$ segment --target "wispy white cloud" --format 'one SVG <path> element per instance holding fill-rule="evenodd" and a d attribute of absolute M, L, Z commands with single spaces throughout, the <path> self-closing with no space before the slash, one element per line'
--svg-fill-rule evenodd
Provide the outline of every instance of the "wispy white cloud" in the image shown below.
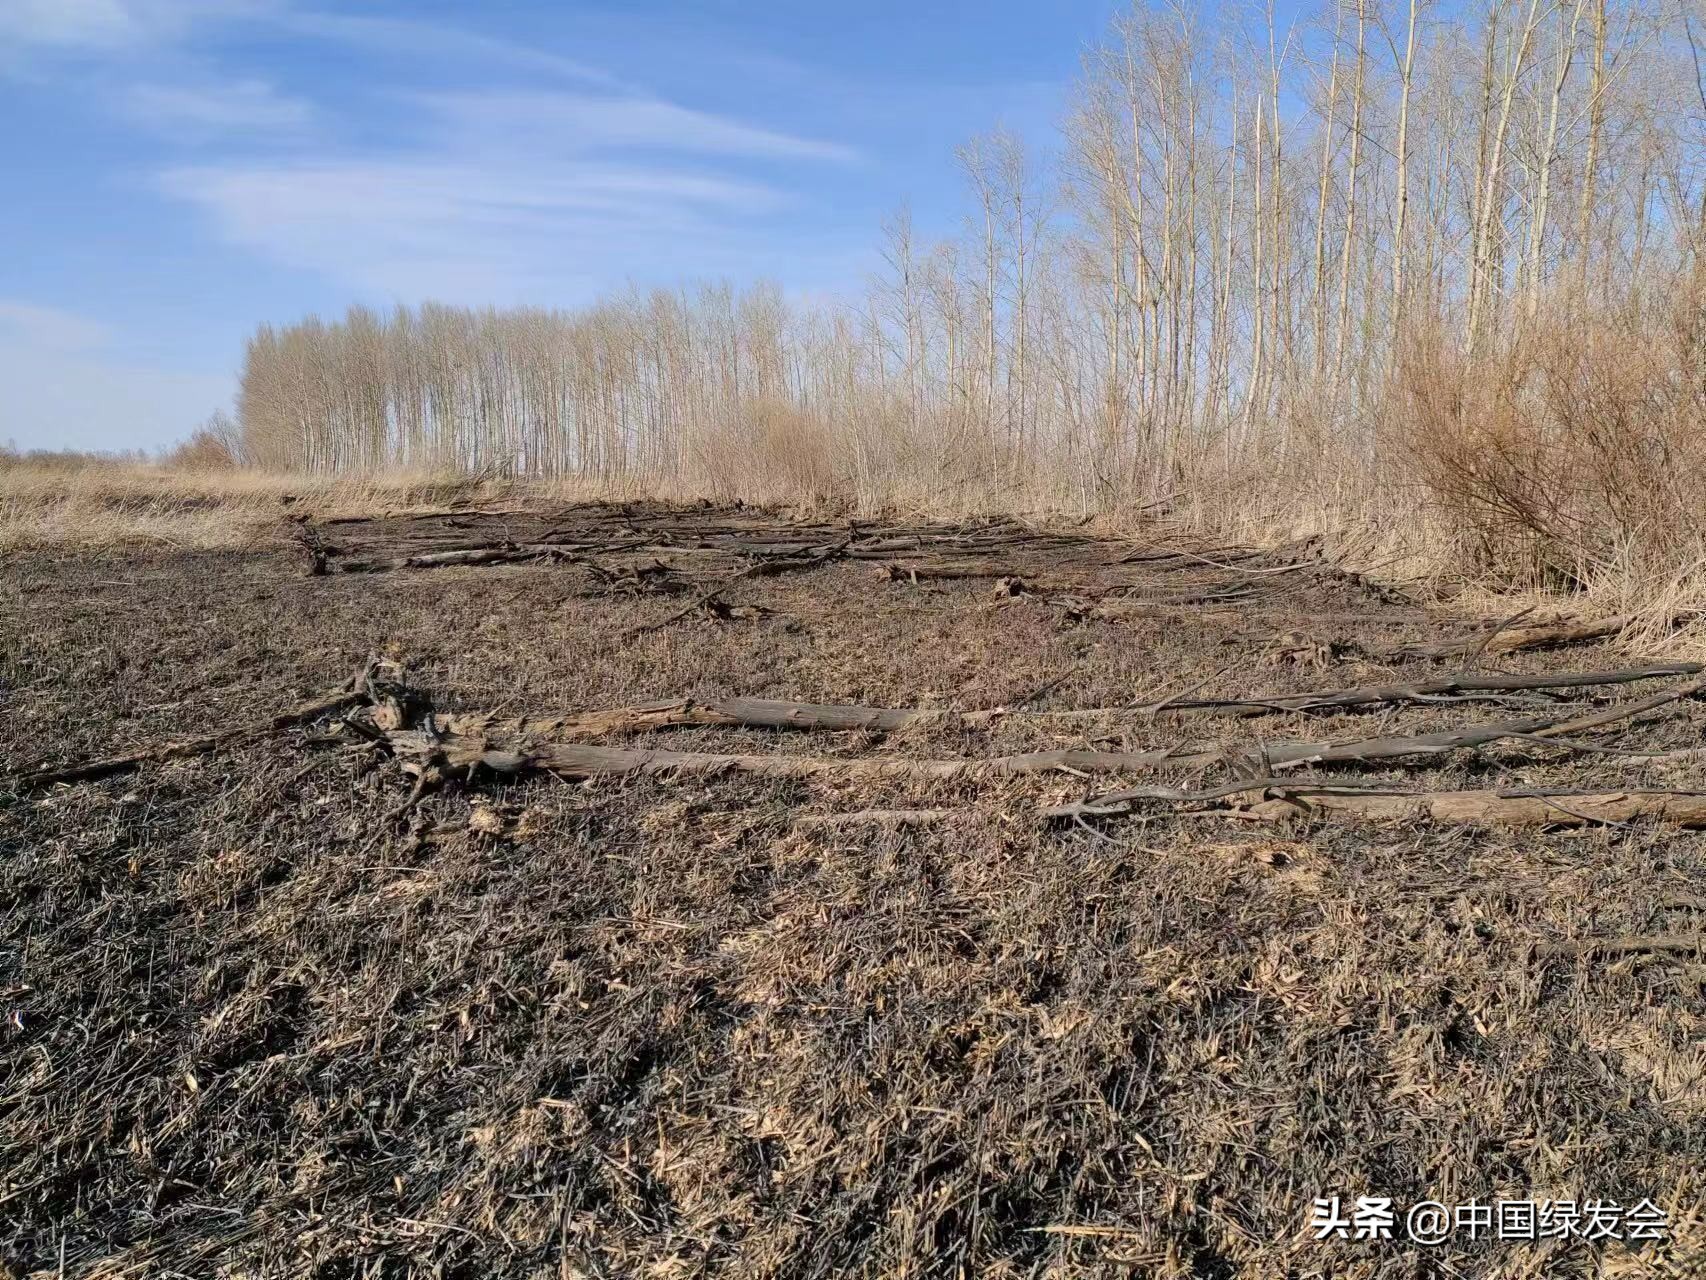
<path fill-rule="evenodd" d="M 642 283 L 786 273 L 793 281 L 850 277 L 844 243 L 802 229 L 804 166 L 846 166 L 862 157 L 843 142 L 790 126 L 774 104 L 753 119 L 694 108 L 690 85 L 706 81 L 659 72 L 678 91 L 667 96 L 555 51 L 427 20 L 333 13 L 331 0 L 0 0 L 0 68 L 89 103 L 171 143 L 214 143 L 195 164 L 166 147 L 137 151 L 163 193 L 191 210 L 207 245 L 221 244 L 331 283 L 330 296 L 490 302 L 581 302 L 626 279 Z M 0 431 L 44 444 L 175 436 L 229 396 L 229 380 L 136 367 L 118 354 L 121 343 L 77 315 L 0 299 Z M 123 386 L 149 402 L 152 421 L 126 420 Z M 306 54 L 338 51 L 335 73 L 321 78 Z M 290 56 L 256 63 L 255 47 L 290 46 Z M 89 423 L 96 435 L 62 433 Z"/>
<path fill-rule="evenodd" d="M 123 45 L 137 38 L 141 31 L 125 4 L 118 0 L 0 0 L 0 37 L 10 42 L 51 46 L 109 48 Z"/>
<path fill-rule="evenodd" d="M 467 68 L 471 63 L 569 80 L 612 91 L 628 91 L 633 87 L 602 69 L 554 52 L 444 24 L 418 19 L 385 18 L 282 9 L 272 14 L 272 24 L 285 32 L 367 50 L 388 57 L 443 59 Z"/>
<path fill-rule="evenodd" d="M 787 197 L 761 184 L 736 179 L 591 162 L 532 167 L 444 156 L 438 159 L 180 167 L 162 176 L 165 190 L 204 209 L 222 238 L 290 265 L 315 271 L 367 290 L 401 297 L 442 296 L 487 300 L 526 293 L 541 283 L 570 288 L 582 277 L 605 276 L 614 262 L 642 264 L 672 255 L 685 243 L 710 251 L 738 236 L 741 221 L 778 209 Z"/>
<path fill-rule="evenodd" d="M 410 298 L 432 295 L 482 301 L 580 292 L 586 279 L 752 270 L 781 214 L 799 202 L 784 183 L 799 162 L 841 163 L 855 158 L 851 149 L 642 96 L 500 90 L 398 97 L 411 137 L 361 154 L 309 154 L 173 167 L 161 175 L 162 190 L 201 209 L 223 241 L 369 291 Z"/>
<path fill-rule="evenodd" d="M 173 136 L 196 140 L 234 132 L 292 130 L 309 123 L 314 109 L 306 100 L 287 95 L 265 80 L 250 78 L 192 85 L 149 82 L 131 86 L 123 96 L 127 118 L 150 129 Z"/>
<path fill-rule="evenodd" d="M 613 91 L 629 91 L 633 87 L 604 70 L 554 52 L 452 25 L 423 19 L 367 16 L 303 8 L 289 0 L 0 0 L 0 42 L 92 56 L 180 44 L 214 28 L 246 22 L 264 31 L 360 49 L 385 58 L 452 61 L 465 68 L 471 65 L 534 73 Z"/>
<path fill-rule="evenodd" d="M 202 21 L 260 17 L 275 10 L 275 0 L 0 0 L 0 37 L 19 44 L 98 51 L 176 39 Z"/>
<path fill-rule="evenodd" d="M 594 96 L 586 94 L 496 91 L 423 96 L 420 100 L 443 117 L 456 139 L 476 144 L 494 140 L 553 153 L 635 149 L 763 159 L 799 159 L 846 162 L 859 158 L 856 150 L 840 144 L 767 129 L 648 96 Z"/>

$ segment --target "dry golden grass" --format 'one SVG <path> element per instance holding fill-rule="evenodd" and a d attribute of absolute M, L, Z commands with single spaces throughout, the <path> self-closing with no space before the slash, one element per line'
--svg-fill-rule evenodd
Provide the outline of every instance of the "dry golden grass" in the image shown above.
<path fill-rule="evenodd" d="M 353 515 L 400 514 L 452 504 L 477 504 L 488 497 L 512 495 L 513 487 L 455 475 L 400 471 L 352 477 L 274 473 L 243 469 L 198 470 L 152 463 L 91 459 L 79 467 L 27 460 L 0 465 L 0 549 L 55 547 L 87 549 L 155 546 L 202 550 L 246 547 L 278 530 L 290 514 L 327 518 Z"/>

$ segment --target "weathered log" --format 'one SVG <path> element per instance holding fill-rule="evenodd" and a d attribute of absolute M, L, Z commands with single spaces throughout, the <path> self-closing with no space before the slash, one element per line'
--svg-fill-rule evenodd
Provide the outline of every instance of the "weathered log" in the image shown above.
<path fill-rule="evenodd" d="M 50 767 L 13 774 L 5 783 L 21 790 L 36 789 L 54 784 L 87 781 L 126 772 L 143 764 L 205 754 L 227 745 L 263 738 L 317 718 L 322 715 L 370 701 L 370 694 L 358 683 L 358 687 L 345 689 L 316 699 L 257 723 L 247 724 L 200 737 L 158 744 L 125 754 L 79 764 Z"/>
<path fill-rule="evenodd" d="M 1264 764 L 1270 769 L 1320 763 L 1359 763 L 1447 753 L 1457 750 L 1482 747 L 1510 737 L 1535 736 L 1556 724 L 1555 719 L 1533 719 L 1468 726 L 1418 735 L 1377 737 L 1339 742 L 1285 742 L 1263 743 L 1236 753 L 1239 757 L 1255 764 Z"/>
<path fill-rule="evenodd" d="M 1706 934 L 1661 934 L 1657 935 L 1634 935 L 1539 944 L 1535 948 L 1536 958 L 1617 957 L 1635 954 L 1706 954 Z"/>
<path fill-rule="evenodd" d="M 1527 650 L 1555 647 L 1601 639 L 1617 635 L 1634 621 L 1633 616 L 1624 615 L 1604 619 L 1515 628 L 1500 627 L 1491 637 L 1485 634 L 1441 643 L 1402 646 L 1388 652 L 1387 656 L 1395 658 L 1436 658 L 1459 657 L 1471 654 L 1501 654 Z"/>
<path fill-rule="evenodd" d="M 327 568 L 335 573 L 375 573 L 411 569 L 431 569 L 449 567 L 521 563 L 543 560 L 574 560 L 575 556 L 570 549 L 558 544 L 508 544 L 454 549 L 372 561 L 347 560 L 328 563 Z"/>
<path fill-rule="evenodd" d="M 1200 712 L 1243 715 L 1298 711 L 1331 712 L 1385 704 L 1423 703 L 1438 697 L 1474 693 L 1503 693 L 1523 691 L 1593 687 L 1706 672 L 1706 664 L 1674 661 L 1613 670 L 1572 673 L 1457 675 L 1426 681 L 1375 685 L 1295 695 L 1259 695 L 1246 699 L 1209 699 L 1172 702 L 1165 713 Z"/>
<path fill-rule="evenodd" d="M 1151 786 L 1137 787 L 1050 807 L 1042 811 L 1044 819 L 1081 821 L 1090 818 L 1117 818 L 1130 816 L 1144 803 L 1199 806 L 1234 796 L 1254 794 L 1265 796 L 1272 790 L 1289 794 L 1307 789 L 1313 792 L 1385 793 L 1375 784 L 1358 782 L 1344 783 L 1326 783 L 1319 780 L 1290 780 L 1264 775 L 1239 779 L 1200 789 L 1186 790 L 1173 787 Z"/>
<path fill-rule="evenodd" d="M 1706 791 L 1652 790 L 1597 793 L 1568 790 L 1397 792 L 1364 787 L 1296 785 L 1268 776 L 1196 792 L 1144 788 L 1049 808 L 1043 816 L 1055 820 L 1126 817 L 1141 811 L 1143 805 L 1157 802 L 1199 807 L 1236 794 L 1258 794 L 1267 797 L 1239 810 L 1212 810 L 1265 820 L 1340 814 L 1376 821 L 1429 820 L 1442 823 L 1477 826 L 1566 826 L 1619 825 L 1646 818 L 1686 827 L 1706 827 Z"/>
<path fill-rule="evenodd" d="M 541 717 L 510 717 L 481 712 L 453 713 L 440 717 L 439 724 L 446 734 L 524 739 L 583 739 L 677 727 L 747 727 L 768 729 L 891 732 L 921 721 L 948 718 L 953 712 L 798 703 L 771 699 L 732 698 L 712 701 L 666 700 L 610 710 Z"/>
<path fill-rule="evenodd" d="M 1619 704 L 1589 715 L 1561 722 L 1535 733 L 1541 737 L 1562 736 L 1604 726 L 1699 694 L 1706 690 L 1706 679 L 1699 679 L 1635 702 Z"/>
<path fill-rule="evenodd" d="M 1347 813 L 1373 820 L 1390 821 L 1425 819 L 1440 823 L 1479 826 L 1569 826 L 1620 825 L 1647 818 L 1689 828 L 1706 826 L 1706 794 L 1686 792 L 1618 792 L 1578 795 L 1570 793 L 1507 793 L 1496 791 L 1460 791 L 1415 795 L 1376 795 L 1301 791 L 1251 806 L 1247 812 L 1256 817 L 1275 819 L 1313 813 Z"/>
<path fill-rule="evenodd" d="M 1137 752 L 1059 749 L 997 757 L 945 760 L 894 758 L 850 759 L 622 749 L 568 742 L 531 740 L 537 732 L 551 732 L 550 722 L 523 723 L 519 743 L 511 750 L 492 749 L 488 724 L 460 722 L 453 716 L 443 719 L 438 739 L 415 733 L 392 734 L 392 741 L 402 754 L 418 755 L 441 751 L 452 766 L 483 765 L 499 773 L 541 770 L 575 778 L 612 774 L 676 772 L 690 774 L 733 772 L 800 778 L 829 775 L 947 779 L 976 775 L 998 776 L 1059 770 L 1087 773 L 1137 772 L 1174 767 L 1198 767 L 1235 760 L 1274 769 L 1314 763 L 1358 763 L 1431 755 L 1486 745 L 1508 737 L 1532 737 L 1559 723 L 1551 718 L 1465 726 L 1426 734 L 1369 738 L 1338 742 L 1271 742 L 1254 747 L 1179 745 Z M 843 721 L 842 728 L 863 728 L 869 724 Z"/>
<path fill-rule="evenodd" d="M 947 780 L 978 776 L 1011 776 L 1060 770 L 1079 773 L 1140 771 L 1173 766 L 1203 766 L 1224 758 L 1216 748 L 1175 749 L 1129 752 L 1059 749 L 997 757 L 953 759 L 806 757 L 624 749 L 577 743 L 549 742 L 525 744 L 512 749 L 493 749 L 482 737 L 434 736 L 416 730 L 398 730 L 385 735 L 398 755 L 414 759 L 440 761 L 453 771 L 487 770 L 502 775 L 546 772 L 570 779 L 638 774 L 709 775 L 736 773 L 779 778 L 845 777 L 863 779 L 897 778 Z"/>
<path fill-rule="evenodd" d="M 1003 708 L 975 711 L 924 708 L 888 708 L 753 698 L 662 700 L 610 710 L 537 717 L 515 717 L 483 712 L 452 713 L 440 719 L 445 732 L 465 736 L 483 734 L 513 738 L 564 739 L 593 738 L 676 727 L 739 727 L 790 730 L 892 732 L 914 726 L 962 724 L 978 727 L 1010 718 L 1051 722 L 1095 721 L 1139 714 L 1154 716 L 1191 713 L 1253 715 L 1288 712 L 1336 712 L 1382 705 L 1421 703 L 1446 695 L 1592 687 L 1703 672 L 1706 664 L 1677 662 L 1607 671 L 1534 675 L 1453 676 L 1431 681 L 1344 689 L 1297 695 L 1257 695 L 1248 699 L 1218 700 L 1169 699 L 1148 707 L 1022 711 Z M 1573 733 L 1587 726 L 1578 721 L 1568 730 Z"/>
<path fill-rule="evenodd" d="M 1438 753 L 1483 746 L 1507 738 L 1539 739 L 1565 750 L 1580 750 L 1579 745 L 1562 740 L 1569 734 L 1601 727 L 1706 691 L 1706 680 L 1697 680 L 1655 696 L 1576 718 L 1491 723 L 1411 736 L 1374 738 L 1338 743 L 1289 743 L 1263 744 L 1246 754 L 1248 759 L 1265 762 L 1271 767 L 1288 767 L 1296 764 L 1368 761 Z"/>
<path fill-rule="evenodd" d="M 1448 753 L 1455 750 L 1479 748 L 1504 739 L 1537 739 L 1565 751 L 1581 751 L 1585 745 L 1562 740 L 1552 741 L 1552 736 L 1599 727 L 1702 691 L 1706 681 L 1695 681 L 1660 696 L 1572 720 L 1531 720 L 1487 723 L 1416 735 L 1379 737 L 1338 742 L 1266 742 L 1251 748 L 1224 750 L 1221 758 L 1260 768 L 1266 777 L 1278 769 L 1310 764 L 1337 763 L 1362 763 Z M 1144 798 L 1142 791 L 1101 798 L 1104 803 L 1129 798 Z"/>

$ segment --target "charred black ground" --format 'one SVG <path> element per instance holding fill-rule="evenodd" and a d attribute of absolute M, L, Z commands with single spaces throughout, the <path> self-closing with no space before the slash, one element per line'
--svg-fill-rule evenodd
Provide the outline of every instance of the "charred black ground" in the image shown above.
<path fill-rule="evenodd" d="M 1706 835 L 1662 826 L 1508 829 L 1188 815 L 1164 806 L 1111 826 L 1049 825 L 1041 811 L 1126 782 L 1059 772 L 1003 779 L 480 776 L 420 794 L 390 752 L 328 716 L 297 728 L 86 782 L 23 788 L 22 772 L 261 721 L 339 685 L 376 656 L 396 664 L 439 711 L 534 715 L 733 695 L 892 707 L 1127 709 L 1089 724 L 1018 718 L 929 724 L 886 735 L 672 727 L 624 743 L 708 752 L 942 759 L 1063 748 L 1364 738 L 1522 715 L 1567 695 L 1578 713 L 1651 694 L 1666 682 L 1527 695 L 1519 710 L 1448 702 L 1345 713 L 1189 718 L 1156 714 L 1158 701 L 1307 691 L 1476 670 L 1588 670 L 1628 664 L 1598 643 L 1510 655 L 1295 548 L 1279 555 L 1019 526 L 811 525 L 752 510 L 588 506 L 298 526 L 250 553 L 13 554 L 0 571 L 0 771 L 0 1209 L 0 1256 L 15 1275 L 571 1276 L 1652 1274 L 1698 1257 L 1706 1146 L 1706 998 L 1689 947 L 1602 955 L 1596 940 L 1698 938 L 1706 903 Z M 1658 1201 L 1674 1224 L 1665 1248 L 1460 1242 L 1417 1259 L 1374 1244 L 1314 1243 L 1303 1229 L 1312 1197 L 1334 1194 L 1446 1200 L 1566 1197 Z M 1427 760 L 1336 766 L 1332 776 L 1420 788 L 1699 787 L 1699 759 L 1650 760 L 1517 740 Z M 1705 713 L 1692 698 L 1595 734 L 1602 749 L 1696 747 Z M 795 819 L 871 808 L 955 810 L 926 828 L 812 826 Z M 1469 655 L 1418 664 L 1398 650 L 1467 634 Z M 496 551 L 481 563 L 411 568 L 408 560 L 452 550 Z M 1198 767 L 1151 779 L 1187 787 L 1226 776 Z"/>

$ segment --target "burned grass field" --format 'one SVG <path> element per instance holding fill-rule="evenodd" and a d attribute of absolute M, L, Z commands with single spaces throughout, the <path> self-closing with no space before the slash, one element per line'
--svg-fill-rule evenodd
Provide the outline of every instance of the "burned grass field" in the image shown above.
<path fill-rule="evenodd" d="M 295 524 L 246 553 L 15 551 L 0 570 L 5 635 L 0 760 L 0 1259 L 18 1276 L 1559 1275 L 1696 1274 L 1706 1148 L 1706 845 L 1699 668 L 1612 651 L 1608 637 L 1531 615 L 1498 629 L 1440 615 L 1296 547 L 1272 552 L 1024 527 L 807 524 L 748 509 L 586 505 Z M 1655 1201 L 1671 1218 L 1662 1242 L 1454 1238 L 1435 1249 L 1310 1238 L 1314 1197 Z"/>

